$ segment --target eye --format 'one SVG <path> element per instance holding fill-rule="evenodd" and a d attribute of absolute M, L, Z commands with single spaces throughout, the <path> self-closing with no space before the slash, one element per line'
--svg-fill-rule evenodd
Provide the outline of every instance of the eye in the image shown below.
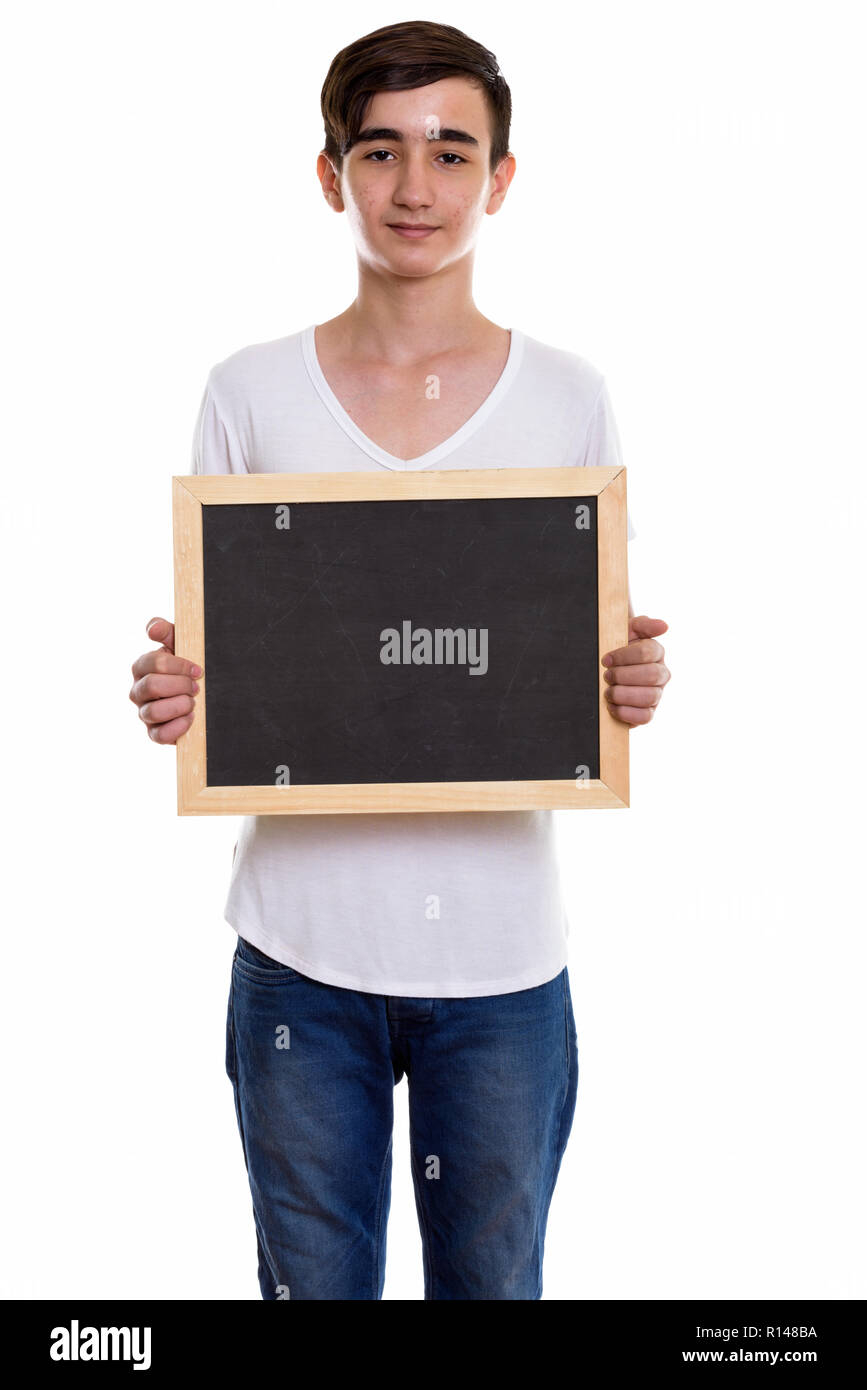
<path fill-rule="evenodd" d="M 453 152 L 444 152 L 438 158 L 455 162 L 449 163 L 444 167 L 455 167 L 469 161 Z M 385 159 L 381 159 L 377 156 L 386 156 L 389 160 L 392 156 L 391 152 L 383 149 L 370 151 L 363 159 L 381 163 L 388 161 Z"/>

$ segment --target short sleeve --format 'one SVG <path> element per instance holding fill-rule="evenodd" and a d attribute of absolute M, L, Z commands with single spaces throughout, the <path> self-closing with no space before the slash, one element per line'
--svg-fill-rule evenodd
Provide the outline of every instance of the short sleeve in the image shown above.
<path fill-rule="evenodd" d="M 196 474 L 243 474 L 249 472 L 236 436 L 224 419 L 216 402 L 212 381 L 209 375 L 200 404 L 194 429 L 191 460 L 191 473 Z"/>
<path fill-rule="evenodd" d="M 603 380 L 597 397 L 588 431 L 586 452 L 582 462 L 584 466 L 592 467 L 605 466 L 624 467 L 620 439 L 606 382 Z M 636 533 L 627 507 L 627 540 L 633 539 Z"/>

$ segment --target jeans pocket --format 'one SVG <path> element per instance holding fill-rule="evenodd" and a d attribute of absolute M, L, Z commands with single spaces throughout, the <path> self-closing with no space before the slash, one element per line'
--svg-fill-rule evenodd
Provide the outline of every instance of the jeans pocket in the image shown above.
<path fill-rule="evenodd" d="M 240 971 L 241 975 L 253 981 L 269 983 L 283 983 L 295 979 L 300 980 L 304 978 L 299 972 L 267 955 L 239 934 L 234 961 L 234 968 Z"/>
<path fill-rule="evenodd" d="M 234 969 L 230 984 L 226 1023 L 225 1054 L 225 1069 L 228 1076 L 234 1085 L 236 1074 L 236 1054 L 234 1028 Z"/>

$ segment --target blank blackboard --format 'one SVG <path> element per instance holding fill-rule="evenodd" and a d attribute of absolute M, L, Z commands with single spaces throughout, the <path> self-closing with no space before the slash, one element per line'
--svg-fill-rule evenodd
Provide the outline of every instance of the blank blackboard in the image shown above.
<path fill-rule="evenodd" d="M 188 655 L 205 667 L 195 721 L 197 767 L 185 790 L 179 755 L 179 811 L 188 812 L 467 809 L 477 806 L 627 804 L 603 776 L 603 757 L 616 751 L 617 735 L 601 695 L 600 590 L 606 591 L 608 616 L 619 600 L 612 587 L 625 564 L 600 564 L 619 550 L 618 520 L 625 554 L 625 469 L 519 470 L 541 493 L 502 495 L 518 485 L 514 470 L 373 477 L 366 486 L 357 475 L 265 475 L 174 479 L 196 506 L 176 498 L 176 632 L 185 625 Z"/>
<path fill-rule="evenodd" d="M 273 785 L 278 774 L 304 785 L 570 778 L 579 763 L 599 774 L 596 497 L 293 503 L 288 510 L 265 503 L 203 507 L 208 783 L 223 786 Z M 588 526 L 575 526 L 578 503 Z"/>

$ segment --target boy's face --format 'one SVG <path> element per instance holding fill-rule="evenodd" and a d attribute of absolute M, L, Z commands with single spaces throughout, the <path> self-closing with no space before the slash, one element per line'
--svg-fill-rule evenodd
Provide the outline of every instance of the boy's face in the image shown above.
<path fill-rule="evenodd" d="M 348 213 L 359 257 L 373 265 L 404 276 L 425 277 L 467 254 L 473 247 L 482 217 L 499 209 L 515 170 L 514 156 L 506 156 L 492 176 L 489 163 L 491 137 L 489 111 L 483 91 L 464 78 L 450 77 L 417 89 L 376 93 L 370 102 L 359 138 L 344 157 L 342 173 L 336 174 L 326 155 L 320 153 L 317 171 L 330 206 Z M 400 229 L 399 224 L 433 229 L 412 234 Z"/>

